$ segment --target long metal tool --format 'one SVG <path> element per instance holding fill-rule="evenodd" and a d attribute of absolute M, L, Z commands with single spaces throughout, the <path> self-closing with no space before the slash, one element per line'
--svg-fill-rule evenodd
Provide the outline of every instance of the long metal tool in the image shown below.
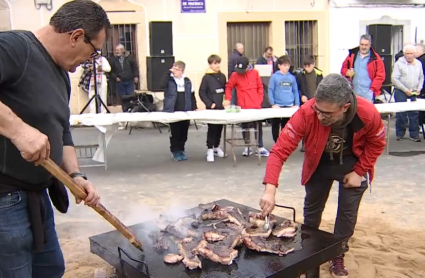
<path fill-rule="evenodd" d="M 79 185 L 74 182 L 72 178 L 68 175 L 53 161 L 50 158 L 41 164 L 44 168 L 56 178 L 64 184 L 71 192 L 75 196 L 79 198 L 84 200 L 87 196 L 86 192 Z M 131 244 L 143 252 L 142 244 L 136 237 L 132 231 L 127 227 L 117 218 L 113 215 L 101 204 L 92 208 L 97 212 L 103 217 L 121 233 L 125 237 L 129 240 Z"/>

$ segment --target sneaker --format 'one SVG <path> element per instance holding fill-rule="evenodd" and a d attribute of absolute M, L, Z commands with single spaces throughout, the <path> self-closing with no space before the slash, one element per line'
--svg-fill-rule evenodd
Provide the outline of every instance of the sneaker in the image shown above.
<path fill-rule="evenodd" d="M 301 147 L 300 152 L 305 152 L 305 149 L 303 145 L 302 148 Z"/>
<path fill-rule="evenodd" d="M 182 160 L 179 152 L 172 152 L 172 156 L 174 161 L 180 161 Z"/>
<path fill-rule="evenodd" d="M 188 158 L 184 152 L 182 151 L 178 154 L 180 155 L 180 159 L 183 161 L 188 159 Z"/>
<path fill-rule="evenodd" d="M 396 139 L 398 141 L 402 141 L 403 139 L 403 137 L 401 137 L 397 136 Z"/>
<path fill-rule="evenodd" d="M 214 162 L 214 150 L 212 149 L 208 149 L 207 152 L 206 158 L 207 162 Z"/>
<path fill-rule="evenodd" d="M 411 140 L 415 142 L 421 142 L 421 139 L 418 137 L 413 137 L 415 138 L 411 137 L 410 138 Z"/>
<path fill-rule="evenodd" d="M 244 156 L 248 156 L 253 154 L 253 152 L 252 148 L 247 149 L 249 148 L 247 147 L 246 147 L 242 155 Z"/>
<path fill-rule="evenodd" d="M 223 158 L 225 155 L 223 151 L 220 147 L 216 147 L 218 148 L 214 148 L 214 155 L 218 157 Z"/>
<path fill-rule="evenodd" d="M 260 155 L 263 157 L 268 157 L 270 154 L 268 150 L 263 147 L 261 148 L 259 148 Z M 256 150 L 256 155 L 258 155 L 258 153 Z"/>
<path fill-rule="evenodd" d="M 331 275 L 335 278 L 348 278 L 348 271 L 345 267 L 344 262 L 344 256 L 342 255 L 338 257 L 333 259 L 330 263 L 330 271 Z"/>

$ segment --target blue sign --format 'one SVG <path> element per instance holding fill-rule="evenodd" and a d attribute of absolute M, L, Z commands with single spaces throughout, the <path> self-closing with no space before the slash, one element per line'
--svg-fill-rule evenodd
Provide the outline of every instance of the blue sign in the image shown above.
<path fill-rule="evenodd" d="M 206 8 L 205 1 L 207 0 L 182 0 L 181 3 L 181 13 L 204 13 L 206 12 Z"/>

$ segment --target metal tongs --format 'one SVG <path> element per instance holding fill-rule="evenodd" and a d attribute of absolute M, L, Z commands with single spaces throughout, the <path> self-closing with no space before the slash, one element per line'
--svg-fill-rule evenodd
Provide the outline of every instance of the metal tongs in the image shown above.
<path fill-rule="evenodd" d="M 268 231 L 270 227 L 269 219 L 269 215 L 268 214 L 265 218 L 265 222 L 266 221 L 263 227 L 265 231 Z"/>

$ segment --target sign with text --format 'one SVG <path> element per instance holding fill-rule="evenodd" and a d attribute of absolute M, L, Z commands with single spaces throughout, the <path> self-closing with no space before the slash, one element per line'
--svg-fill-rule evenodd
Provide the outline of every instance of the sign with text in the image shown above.
<path fill-rule="evenodd" d="M 205 1 L 207 0 L 181 0 L 181 13 L 204 13 L 206 12 L 206 8 Z"/>

